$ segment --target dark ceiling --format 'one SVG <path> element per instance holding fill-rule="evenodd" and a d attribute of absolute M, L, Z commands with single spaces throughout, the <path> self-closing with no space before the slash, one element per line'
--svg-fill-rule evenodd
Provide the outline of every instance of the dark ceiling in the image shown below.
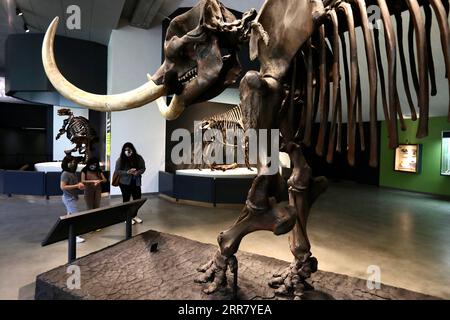
<path fill-rule="evenodd" d="M 161 7 L 163 0 L 0 0 L 0 75 L 4 74 L 4 53 L 5 41 L 9 34 L 20 33 L 25 33 L 25 25 L 32 32 L 44 32 L 54 17 L 58 16 L 61 18 L 68 17 L 72 14 L 66 12 L 68 7 L 72 5 L 79 6 L 81 14 L 81 29 L 69 30 L 64 22 L 61 20 L 58 30 L 59 35 L 96 42 L 107 46 L 112 30 L 118 27 L 120 21 L 141 28 L 149 28 L 151 23 Z M 24 14 L 18 17 L 16 9 Z"/>

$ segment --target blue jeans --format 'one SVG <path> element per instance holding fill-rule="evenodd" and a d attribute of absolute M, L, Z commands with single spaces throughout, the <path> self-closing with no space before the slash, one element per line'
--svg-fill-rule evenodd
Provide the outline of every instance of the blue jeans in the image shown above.
<path fill-rule="evenodd" d="M 64 195 L 62 196 L 62 200 L 66 208 L 68 214 L 72 214 L 78 212 L 78 199 Z"/>

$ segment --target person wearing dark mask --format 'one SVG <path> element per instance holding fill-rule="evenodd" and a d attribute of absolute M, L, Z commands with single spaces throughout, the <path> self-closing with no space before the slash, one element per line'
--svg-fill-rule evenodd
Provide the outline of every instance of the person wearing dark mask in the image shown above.
<path fill-rule="evenodd" d="M 78 190 L 84 190 L 85 188 L 84 184 L 79 181 L 76 173 L 78 165 L 78 161 L 74 157 L 70 156 L 66 156 L 63 160 L 61 166 L 63 171 L 61 175 L 60 186 L 63 193 L 62 200 L 66 208 L 68 214 L 73 214 L 79 211 L 78 206 Z M 85 241 L 83 238 L 76 236 L 76 242 L 81 243 Z"/>
<path fill-rule="evenodd" d="M 119 186 L 122 192 L 123 202 L 129 202 L 132 196 L 133 200 L 141 199 L 142 174 L 146 171 L 144 159 L 137 153 L 135 148 L 132 143 L 128 142 L 123 145 L 120 157 L 116 162 L 115 170 L 119 174 L 120 178 Z M 132 221 L 132 223 L 142 223 L 142 219 L 135 217 Z"/>
<path fill-rule="evenodd" d="M 85 185 L 84 196 L 86 205 L 89 210 L 99 208 L 101 200 L 101 183 L 108 182 L 104 175 L 100 167 L 99 160 L 94 157 L 87 160 L 86 166 L 83 169 L 81 175 L 81 182 Z"/>

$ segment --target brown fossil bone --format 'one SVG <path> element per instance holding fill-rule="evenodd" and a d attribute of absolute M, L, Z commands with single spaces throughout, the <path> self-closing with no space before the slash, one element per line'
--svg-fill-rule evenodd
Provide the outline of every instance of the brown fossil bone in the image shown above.
<path fill-rule="evenodd" d="M 437 90 L 435 70 L 434 64 L 433 51 L 431 40 L 432 15 L 432 12 L 429 3 L 425 1 L 423 4 L 424 13 L 425 13 L 426 46 L 427 48 L 428 68 L 430 80 L 431 92 L 431 96 L 437 96 Z"/>
<path fill-rule="evenodd" d="M 350 74 L 350 90 L 348 98 L 348 119 L 347 142 L 348 144 L 347 155 L 348 162 L 352 167 L 355 163 L 355 142 L 356 134 L 355 130 L 356 126 L 356 100 L 357 96 L 358 70 L 358 56 L 357 51 L 355 25 L 354 23 L 353 12 L 350 4 L 342 2 L 339 7 L 345 14 L 347 22 L 350 44 L 350 66 L 351 70 Z"/>
<path fill-rule="evenodd" d="M 447 74 L 449 91 L 450 93 L 450 34 L 449 27 L 446 10 L 443 4 L 438 0 L 429 0 L 430 3 L 434 11 L 437 18 L 440 31 L 442 49 L 443 51 Z M 450 97 L 449 100 L 449 106 L 448 121 L 450 121 Z M 446 3 L 448 6 L 448 2 L 443 2 Z"/>
<path fill-rule="evenodd" d="M 384 29 L 385 41 L 388 64 L 388 69 L 387 73 L 389 81 L 388 82 L 388 89 L 389 119 L 389 126 L 391 127 L 389 139 L 389 144 L 390 148 L 396 148 L 398 144 L 397 115 L 396 93 L 397 91 L 396 80 L 396 45 L 395 34 L 390 17 L 390 13 L 385 0 L 376 0 L 380 8 Z"/>
<path fill-rule="evenodd" d="M 333 56 L 332 71 L 332 80 L 333 84 L 332 93 L 332 121 L 330 129 L 330 134 L 327 153 L 327 162 L 330 163 L 333 161 L 334 154 L 334 150 L 336 139 L 337 132 L 338 100 L 338 91 L 340 91 L 340 61 L 339 24 L 336 12 L 335 10 L 331 10 L 328 14 L 331 21 L 332 29 L 332 52 Z"/>
<path fill-rule="evenodd" d="M 419 95 L 419 83 L 416 64 L 414 44 L 414 23 L 413 21 L 414 19 L 411 14 L 409 17 L 408 34 L 408 48 L 410 65 L 412 81 L 418 99 Z"/>
<path fill-rule="evenodd" d="M 378 156 L 377 151 L 378 145 L 377 122 L 377 93 L 378 79 L 377 74 L 376 59 L 373 36 L 370 30 L 366 6 L 364 0 L 356 0 L 357 3 L 361 20 L 361 25 L 363 32 L 364 39 L 368 74 L 369 75 L 370 105 L 370 158 L 369 162 L 370 166 L 375 167 L 378 165 Z"/>
<path fill-rule="evenodd" d="M 271 231 L 276 235 L 284 234 L 292 230 L 295 223 L 295 209 L 291 206 L 281 207 L 277 207 L 275 198 L 269 196 L 269 189 L 271 181 L 275 179 L 280 179 L 280 176 L 258 176 L 255 180 L 249 193 L 246 204 L 240 216 L 234 225 L 229 229 L 219 234 L 218 241 L 222 255 L 231 256 L 236 252 L 241 241 L 244 236 L 255 231 L 262 230 Z"/>
<path fill-rule="evenodd" d="M 382 105 L 384 116 L 388 124 L 390 123 L 389 118 L 390 118 L 389 111 L 387 103 L 386 86 L 386 82 L 385 80 L 383 62 L 381 57 L 380 38 L 378 29 L 374 28 L 373 32 L 374 36 L 375 49 L 376 51 L 377 65 L 379 75 L 381 91 Z M 392 127 L 389 125 L 387 125 L 387 132 L 389 137 L 393 134 L 391 131 Z"/>
<path fill-rule="evenodd" d="M 416 48 L 418 60 L 419 88 L 418 94 L 419 110 L 420 115 L 417 136 L 417 138 L 422 138 L 428 135 L 429 100 L 428 63 L 426 41 L 425 22 L 422 17 L 419 5 L 417 0 L 405 0 L 413 20 L 416 39 Z"/>
<path fill-rule="evenodd" d="M 327 65 L 327 47 L 325 39 L 325 26 L 321 25 L 319 28 L 319 78 L 320 94 L 319 101 L 320 123 L 319 135 L 317 141 L 316 147 L 316 151 L 317 155 L 322 156 L 325 142 L 325 137 L 328 123 L 329 111 L 329 79 Z"/>
<path fill-rule="evenodd" d="M 289 154 L 294 167 L 292 174 L 288 181 L 289 191 L 289 205 L 295 207 L 297 213 L 295 226 L 290 235 L 289 239 L 291 251 L 295 258 L 291 266 L 280 273 L 274 274 L 274 277 L 268 282 L 271 287 L 277 288 L 276 293 L 281 294 L 288 294 L 293 293 L 296 297 L 301 297 L 305 289 L 310 286 L 305 282 L 312 274 L 317 271 L 317 260 L 313 257 L 310 251 L 311 247 L 307 232 L 307 223 L 309 216 L 311 207 L 320 195 L 325 192 L 328 186 L 327 180 L 323 177 L 313 178 L 311 169 L 307 163 L 302 153 L 300 146 L 294 143 L 289 143 L 285 149 Z"/>
<path fill-rule="evenodd" d="M 313 64 L 312 47 L 311 40 L 306 41 L 306 65 L 307 69 L 306 92 L 306 123 L 304 136 L 303 143 L 307 146 L 311 145 L 312 126 L 313 120 Z"/>
<path fill-rule="evenodd" d="M 407 67 L 405 59 L 400 59 L 403 83 L 405 90 L 405 92 L 410 109 L 411 113 L 411 119 L 416 122 L 417 119 L 417 115 L 412 97 L 408 78 Z M 400 12 L 395 15 L 396 20 L 398 44 L 400 57 L 405 57 L 405 54 L 403 40 L 403 20 Z"/>

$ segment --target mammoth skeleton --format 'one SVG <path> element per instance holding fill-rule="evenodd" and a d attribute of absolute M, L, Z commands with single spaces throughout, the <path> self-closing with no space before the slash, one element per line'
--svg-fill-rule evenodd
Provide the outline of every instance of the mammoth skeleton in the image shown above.
<path fill-rule="evenodd" d="M 58 21 L 56 17 L 49 27 L 43 41 L 42 56 L 45 70 L 54 87 L 65 97 L 88 108 L 104 112 L 132 109 L 156 100 L 161 113 L 168 120 L 175 119 L 191 104 L 208 100 L 219 94 L 237 79 L 241 69 L 237 53 L 241 46 L 249 45 L 251 58 L 260 60 L 260 71 L 248 71 L 240 82 L 240 96 L 244 128 L 265 129 L 280 128 L 282 149 L 290 155 L 294 171 L 287 182 L 289 189 L 289 204 L 279 205 L 283 181 L 279 175 L 265 175 L 266 168 L 258 164 L 258 174 L 248 194 L 247 201 L 235 224 L 218 236 L 219 249 L 214 257 L 200 269 L 199 282 L 209 283 L 203 291 L 210 294 L 226 283 L 227 270 L 237 273 L 238 264 L 235 255 L 244 236 L 258 230 L 270 230 L 276 235 L 291 232 L 289 240 L 294 262 L 283 272 L 274 276 L 270 283 L 281 294 L 293 294 L 298 298 L 308 286 L 306 281 L 317 268 L 317 261 L 312 255 L 306 227 L 311 207 L 318 197 L 328 187 L 325 177 L 315 178 L 303 155 L 303 147 L 312 145 L 312 126 L 318 114 L 320 118 L 320 131 L 315 146 L 316 152 L 331 162 L 335 151 L 343 151 L 341 143 L 343 106 L 341 99 L 345 93 L 347 104 L 347 159 L 352 166 L 355 162 L 356 137 L 359 132 L 361 150 L 366 148 L 362 127 L 362 95 L 358 47 L 364 45 L 369 82 L 370 142 L 370 165 L 377 166 L 377 88 L 381 87 L 382 107 L 388 126 L 389 145 L 393 148 L 398 144 L 398 118 L 404 128 L 403 117 L 396 80 L 398 69 L 397 59 L 400 54 L 400 67 L 412 119 L 419 121 L 417 136 L 421 138 L 428 134 L 429 96 L 437 94 L 430 35 L 432 11 L 436 15 L 447 76 L 450 72 L 450 50 L 447 0 L 266 0 L 259 11 L 251 10 L 238 19 L 217 0 L 201 0 L 195 7 L 171 21 L 164 43 L 165 61 L 149 81 L 139 88 L 123 94 L 101 96 L 88 93 L 70 84 L 58 70 L 53 53 L 53 43 Z M 408 49 L 413 87 L 408 86 L 410 77 L 404 59 L 402 14 L 405 10 L 409 12 Z M 381 56 L 380 29 L 371 27 L 367 9 L 371 5 L 379 9 L 387 61 Z M 363 43 L 358 43 L 355 29 L 359 25 L 363 32 Z M 174 95 L 168 107 L 161 98 L 165 95 Z M 348 33 L 349 53 L 346 44 L 344 33 Z M 395 29 L 391 16 L 397 20 Z"/>

